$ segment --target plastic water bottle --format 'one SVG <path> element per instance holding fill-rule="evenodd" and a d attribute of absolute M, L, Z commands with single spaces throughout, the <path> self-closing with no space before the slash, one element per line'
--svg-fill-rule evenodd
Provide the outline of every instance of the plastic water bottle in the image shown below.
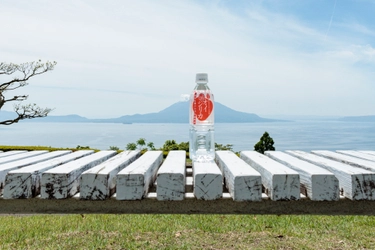
<path fill-rule="evenodd" d="M 215 156 L 214 129 L 214 98 L 211 91 L 207 85 L 208 81 L 208 75 L 205 73 L 196 74 L 196 85 L 190 97 L 190 131 L 189 154 L 191 160 L 201 162 L 206 162 L 214 160 Z"/>

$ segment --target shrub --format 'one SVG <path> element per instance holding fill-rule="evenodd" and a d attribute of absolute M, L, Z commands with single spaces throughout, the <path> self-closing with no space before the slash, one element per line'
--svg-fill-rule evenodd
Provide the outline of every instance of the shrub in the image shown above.
<path fill-rule="evenodd" d="M 254 150 L 260 153 L 264 154 L 265 151 L 273 151 L 275 150 L 274 143 L 273 139 L 272 139 L 268 133 L 269 132 L 265 132 L 260 139 L 261 140 L 254 145 Z"/>

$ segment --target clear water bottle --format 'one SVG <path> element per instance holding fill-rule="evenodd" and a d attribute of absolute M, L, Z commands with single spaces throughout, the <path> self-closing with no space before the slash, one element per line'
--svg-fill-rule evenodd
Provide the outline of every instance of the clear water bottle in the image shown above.
<path fill-rule="evenodd" d="M 215 156 L 214 129 L 214 98 L 211 91 L 207 85 L 208 81 L 208 75 L 205 73 L 196 74 L 196 85 L 190 97 L 190 130 L 189 155 L 191 160 L 201 162 L 206 162 L 214 160 Z"/>

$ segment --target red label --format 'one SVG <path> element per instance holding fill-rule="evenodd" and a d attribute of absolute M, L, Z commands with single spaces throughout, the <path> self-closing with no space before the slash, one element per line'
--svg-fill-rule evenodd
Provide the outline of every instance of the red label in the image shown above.
<path fill-rule="evenodd" d="M 199 121 L 203 121 L 205 120 L 209 117 L 212 112 L 213 108 L 213 103 L 210 98 L 210 95 L 201 93 L 197 96 L 197 93 L 194 94 L 193 109 L 194 114 L 193 123 L 195 124 L 197 118 Z"/>

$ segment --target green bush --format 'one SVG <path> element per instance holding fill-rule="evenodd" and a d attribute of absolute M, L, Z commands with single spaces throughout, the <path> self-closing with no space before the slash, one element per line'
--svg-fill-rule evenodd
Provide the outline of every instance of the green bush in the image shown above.
<path fill-rule="evenodd" d="M 268 133 L 269 132 L 265 132 L 260 139 L 260 141 L 254 145 L 254 150 L 260 153 L 264 154 L 265 151 L 275 151 L 274 142 L 273 140 Z"/>

